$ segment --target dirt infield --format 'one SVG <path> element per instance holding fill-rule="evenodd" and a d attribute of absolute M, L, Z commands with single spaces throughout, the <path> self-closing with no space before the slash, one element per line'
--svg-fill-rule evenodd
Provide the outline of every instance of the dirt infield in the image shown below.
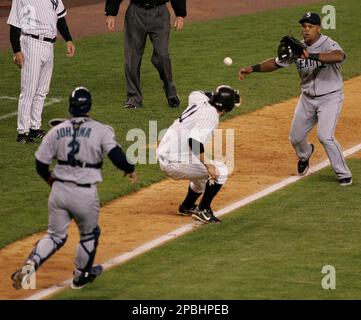
<path fill-rule="evenodd" d="M 297 98 L 272 106 L 268 106 L 250 114 L 237 117 L 221 123 L 221 128 L 235 128 L 235 170 L 215 201 L 214 208 L 219 209 L 235 201 L 252 194 L 287 177 L 296 173 L 296 158 L 288 140 L 288 132 L 295 104 Z M 113 201 L 102 208 L 100 216 L 100 225 L 103 230 L 96 261 L 101 263 L 171 231 L 180 226 L 189 222 L 192 218 L 176 216 L 175 212 L 187 189 L 187 182 L 177 182 L 166 180 L 143 189 L 136 193 Z M 338 127 L 337 134 L 338 139 L 345 149 L 360 143 L 361 139 L 361 114 L 358 103 L 361 99 L 361 76 L 346 82 L 345 91 L 345 104 Z M 0 277 L 0 299 L 19 299 L 36 293 L 37 290 L 26 290 L 16 291 L 12 288 L 9 279 L 10 275 L 23 261 L 26 255 L 31 249 L 34 242 L 41 237 L 43 232 L 9 245 L 0 251 L 0 260 L 8 262 L 2 266 Z M 37 289 L 41 290 L 61 282 L 71 277 L 75 248 L 79 238 L 77 228 L 72 224 L 69 231 L 69 239 L 65 246 L 41 268 L 37 274 Z M 316 150 L 311 162 L 313 164 L 327 158 L 325 152 L 317 140 L 314 129 L 309 140 L 315 143 Z M 335 189 L 339 187 L 335 177 Z M 172 193 L 172 199 L 164 196 Z M 157 202 L 157 206 L 151 205 Z"/>
<path fill-rule="evenodd" d="M 227 16 L 236 16 L 253 12 L 268 10 L 293 5 L 312 4 L 326 2 L 319 0 L 275 0 L 271 1 L 257 0 L 225 0 L 221 1 L 203 0 L 188 0 L 187 8 L 188 14 L 186 19 L 186 23 L 193 21 L 204 21 L 216 18 L 221 18 Z M 106 33 L 104 10 L 104 1 L 94 0 L 69 0 L 64 2 L 71 5 L 68 11 L 67 21 L 74 38 L 97 35 Z M 8 48 L 10 46 L 9 37 L 9 29 L 6 24 L 6 22 L 9 10 L 0 9 L 0 49 Z M 125 0 L 121 5 L 118 17 L 118 24 L 122 30 L 124 14 L 130 0 Z M 86 3 L 88 5 L 78 6 L 82 3 Z"/>

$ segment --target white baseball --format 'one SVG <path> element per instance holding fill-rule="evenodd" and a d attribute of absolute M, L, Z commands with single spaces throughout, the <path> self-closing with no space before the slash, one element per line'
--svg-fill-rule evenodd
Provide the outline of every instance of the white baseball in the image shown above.
<path fill-rule="evenodd" d="M 224 61 L 224 64 L 228 66 L 232 65 L 233 61 L 230 57 L 225 57 L 223 63 Z"/>

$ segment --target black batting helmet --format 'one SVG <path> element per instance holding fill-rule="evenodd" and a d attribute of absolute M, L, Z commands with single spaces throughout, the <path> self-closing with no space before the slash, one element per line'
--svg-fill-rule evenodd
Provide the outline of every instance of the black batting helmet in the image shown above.
<path fill-rule="evenodd" d="M 234 89 L 231 87 L 227 85 L 221 85 L 217 87 L 210 100 L 210 103 L 219 111 L 223 111 L 228 112 L 232 110 L 234 106 L 239 106 L 240 104 L 240 96 L 239 91 Z"/>
<path fill-rule="evenodd" d="M 69 100 L 69 113 L 75 116 L 80 116 L 85 114 L 89 112 L 91 108 L 92 104 L 92 99 L 90 91 L 87 88 L 83 87 L 76 87 L 70 95 Z"/>

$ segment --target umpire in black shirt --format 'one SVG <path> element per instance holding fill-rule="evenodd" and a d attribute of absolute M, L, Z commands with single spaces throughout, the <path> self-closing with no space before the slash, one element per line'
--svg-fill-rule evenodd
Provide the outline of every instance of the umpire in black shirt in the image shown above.
<path fill-rule="evenodd" d="M 143 100 L 140 85 L 140 67 L 148 34 L 154 48 L 152 58 L 152 62 L 159 72 L 160 77 L 164 84 L 163 87 L 170 107 L 178 107 L 180 103 L 175 86 L 172 79 L 172 70 L 168 47 L 170 31 L 170 14 L 166 4 L 169 0 L 131 0 L 125 15 L 124 30 L 124 43 L 125 73 L 127 84 L 127 101 L 124 108 L 141 108 Z M 107 16 L 106 23 L 109 31 L 115 31 L 115 17 L 118 13 L 122 0 L 106 0 L 105 15 Z M 186 15 L 186 0 L 170 0 L 174 11 L 176 16 L 175 28 L 179 30 L 183 28 L 184 18 Z"/>

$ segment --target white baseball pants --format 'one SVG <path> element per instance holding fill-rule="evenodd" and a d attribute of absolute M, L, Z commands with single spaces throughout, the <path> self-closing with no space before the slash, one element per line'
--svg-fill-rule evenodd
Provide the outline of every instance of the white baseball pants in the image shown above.
<path fill-rule="evenodd" d="M 193 191 L 199 193 L 203 193 L 209 176 L 208 172 L 206 168 L 203 164 L 199 163 L 192 164 L 192 163 L 173 162 L 169 162 L 160 156 L 159 161 L 161 170 L 165 172 L 169 177 L 175 180 L 191 180 L 190 186 Z M 228 170 L 227 166 L 223 163 L 218 161 L 210 161 L 217 169 L 220 175 L 216 181 L 216 183 L 221 184 L 225 184 L 228 177 Z"/>
<path fill-rule="evenodd" d="M 49 90 L 52 75 L 54 54 L 53 51 L 53 44 L 26 36 L 22 35 L 21 38 L 21 48 L 25 61 L 22 69 L 21 70 L 21 92 L 18 105 L 18 126 L 17 131 L 21 134 L 29 132 L 30 128 L 36 130 L 41 128 L 41 118 L 45 100 Z"/>

